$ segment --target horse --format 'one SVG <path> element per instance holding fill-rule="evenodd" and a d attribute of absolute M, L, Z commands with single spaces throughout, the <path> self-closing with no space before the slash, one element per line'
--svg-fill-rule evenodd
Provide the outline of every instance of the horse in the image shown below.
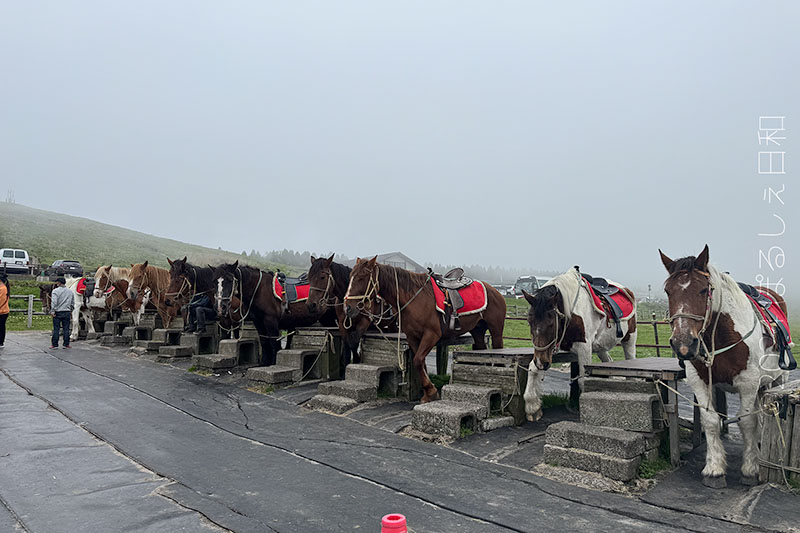
<path fill-rule="evenodd" d="M 218 315 L 225 316 L 236 312 L 240 317 L 240 322 L 246 319 L 251 320 L 258 331 L 262 348 L 261 366 L 274 365 L 280 345 L 278 341 L 280 329 L 293 330 L 299 327 L 309 326 L 319 321 L 324 325 L 335 325 L 335 313 L 331 310 L 320 313 L 310 313 L 304 302 L 289 303 L 284 313 L 282 302 L 275 294 L 274 283 L 275 274 L 270 271 L 263 271 L 254 267 L 239 265 L 237 260 L 234 264 L 222 264 L 215 269 L 213 276 L 217 281 L 216 303 Z M 238 309 L 233 308 L 236 298 L 240 299 Z"/>
<path fill-rule="evenodd" d="M 358 340 L 373 323 L 367 315 L 361 314 L 354 320 L 349 333 L 345 327 L 345 315 L 342 303 L 349 283 L 351 268 L 333 261 L 334 256 L 332 255 L 326 259 L 311 257 L 311 264 L 307 277 L 310 285 L 309 296 L 306 302 L 309 312 L 314 313 L 331 308 L 335 309 L 337 323 L 342 341 L 342 348 L 340 356 L 340 378 L 344 379 L 346 366 L 350 364 L 351 359 L 356 363 L 360 361 L 358 353 Z M 395 320 L 378 320 L 376 327 L 385 331 L 397 331 Z"/>
<path fill-rule="evenodd" d="M 607 351 L 621 343 L 626 360 L 635 358 L 636 330 L 636 301 L 633 292 L 617 283 L 610 283 L 624 291 L 633 307 L 627 319 L 620 321 L 621 337 L 605 313 L 598 310 L 585 280 L 576 267 L 552 279 L 533 294 L 522 292 L 530 306 L 527 318 L 529 324 L 534 351 L 528 370 L 528 378 L 524 395 L 526 414 L 529 421 L 539 420 L 542 416 L 542 395 L 541 384 L 545 375 L 538 375 L 550 367 L 553 355 L 558 351 L 572 352 L 578 356 L 579 376 L 583 376 L 584 366 L 590 362 L 594 351 L 604 363 L 612 360 Z"/>
<path fill-rule="evenodd" d="M 702 472 L 704 485 L 714 488 L 726 487 L 726 454 L 720 438 L 720 417 L 712 408 L 713 385 L 721 387 L 723 391 L 738 392 L 741 404 L 738 423 L 743 437 L 744 445 L 741 482 L 746 485 L 758 484 L 758 412 L 757 399 L 759 388 L 786 379 L 787 372 L 780 368 L 776 339 L 765 325 L 761 335 L 761 316 L 744 292 L 731 276 L 718 270 L 709 263 L 709 250 L 707 244 L 699 255 L 672 260 L 659 250 L 662 262 L 668 273 L 664 288 L 668 298 L 671 330 L 670 344 L 675 354 L 686 369 L 687 380 L 700 406 L 702 427 L 706 437 L 706 462 Z M 786 304 L 782 297 L 769 288 L 756 287 L 758 291 L 767 294 L 786 316 Z"/>
<path fill-rule="evenodd" d="M 170 275 L 168 270 L 150 265 L 148 261 L 140 264 L 132 264 L 129 275 L 128 297 L 132 300 L 137 301 L 140 294 L 144 292 L 144 305 L 140 305 L 134 317 L 136 324 L 148 300 L 155 306 L 165 328 L 169 328 L 172 320 L 177 314 L 177 306 L 166 304 L 168 288 L 170 281 Z"/>
<path fill-rule="evenodd" d="M 372 317 L 376 316 L 377 298 L 383 299 L 389 306 L 393 315 L 398 318 L 399 329 L 405 334 L 408 343 L 414 353 L 413 366 L 418 374 L 423 391 L 421 403 L 439 399 L 438 391 L 429 378 L 425 366 L 425 358 L 442 338 L 455 337 L 467 331 L 473 336 L 475 349 L 486 349 L 484 334 L 489 329 L 493 348 L 502 348 L 506 305 L 504 298 L 494 287 L 481 282 L 486 291 L 485 307 L 481 312 L 460 315 L 460 329 L 452 329 L 443 319 L 438 309 L 431 274 L 416 273 L 389 265 L 377 264 L 377 256 L 367 260 L 358 258 L 355 266 L 351 271 L 349 283 L 344 299 L 345 316 L 352 320 L 364 313 Z"/>
<path fill-rule="evenodd" d="M 121 267 L 114 267 L 111 265 L 105 265 L 98 268 L 94 275 L 95 285 L 94 296 L 98 298 L 102 297 L 117 280 L 126 280 L 129 284 L 131 280 L 129 268 Z"/>

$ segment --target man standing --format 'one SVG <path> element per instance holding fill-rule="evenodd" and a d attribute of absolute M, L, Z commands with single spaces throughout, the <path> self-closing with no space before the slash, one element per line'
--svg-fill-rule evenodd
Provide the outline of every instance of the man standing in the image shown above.
<path fill-rule="evenodd" d="M 66 281 L 63 277 L 59 277 L 55 283 L 56 287 L 53 290 L 51 296 L 51 314 L 53 317 L 53 330 L 51 348 L 58 348 L 59 330 L 63 331 L 63 349 L 69 349 L 71 316 L 74 308 L 74 295 L 71 290 L 65 287 Z"/>

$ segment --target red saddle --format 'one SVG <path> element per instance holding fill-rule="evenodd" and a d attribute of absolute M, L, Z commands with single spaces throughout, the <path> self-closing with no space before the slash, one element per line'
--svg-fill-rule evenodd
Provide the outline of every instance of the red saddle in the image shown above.
<path fill-rule="evenodd" d="M 456 310 L 459 316 L 467 315 L 481 312 L 486 309 L 488 300 L 486 289 L 482 282 L 478 281 L 474 281 L 469 285 L 457 291 L 464 303 L 462 307 Z M 431 279 L 430 282 L 434 292 L 436 309 L 441 313 L 445 314 L 445 293 L 439 288 L 434 279 Z"/>
<path fill-rule="evenodd" d="M 615 284 L 609 283 L 609 285 L 616 287 L 620 290 L 608 296 L 606 296 L 617 304 L 622 312 L 622 316 L 619 320 L 625 320 L 630 318 L 634 312 L 634 304 L 627 292 L 623 290 L 622 286 Z M 587 283 L 586 286 L 592 298 L 593 304 L 597 311 L 605 314 L 610 317 L 611 316 L 599 296 L 595 293 L 590 284 Z"/>
<path fill-rule="evenodd" d="M 293 290 L 292 290 L 289 298 L 288 303 L 300 302 L 308 299 L 310 290 L 310 284 L 306 282 L 302 284 L 290 284 Z M 280 282 L 280 280 L 276 274 L 273 279 L 273 290 L 274 294 L 278 299 L 283 300 L 287 292 L 284 287 Z"/>

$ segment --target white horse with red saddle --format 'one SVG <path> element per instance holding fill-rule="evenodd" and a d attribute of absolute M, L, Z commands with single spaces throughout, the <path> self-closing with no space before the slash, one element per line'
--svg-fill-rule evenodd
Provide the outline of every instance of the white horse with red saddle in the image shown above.
<path fill-rule="evenodd" d="M 542 417 L 542 383 L 545 371 L 550 367 L 554 354 L 558 352 L 572 352 L 578 356 L 579 376 L 583 376 L 585 365 L 591 362 L 593 351 L 603 362 L 611 361 L 608 351 L 621 343 L 626 360 L 635 358 L 636 348 L 636 303 L 634 293 L 620 284 L 584 275 L 575 267 L 551 280 L 533 294 L 524 293 L 525 298 L 531 305 L 528 318 L 534 349 L 534 355 L 528 370 L 528 378 L 524 396 L 527 419 L 534 421 Z"/>

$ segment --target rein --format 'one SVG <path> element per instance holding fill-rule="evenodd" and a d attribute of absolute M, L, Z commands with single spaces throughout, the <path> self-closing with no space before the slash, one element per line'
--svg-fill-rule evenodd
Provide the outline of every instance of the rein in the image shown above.
<path fill-rule="evenodd" d="M 331 300 L 336 300 L 336 298 L 331 299 L 328 295 L 331 287 L 334 281 L 332 273 L 329 270 L 327 273 L 327 283 L 322 296 L 320 298 L 320 302 L 327 306 L 333 306 L 344 305 L 341 303 L 331 303 Z M 324 290 L 317 287 L 309 286 L 309 291 L 322 291 Z"/>
<path fill-rule="evenodd" d="M 543 351 L 552 350 L 553 353 L 559 348 L 566 334 L 571 317 L 571 315 L 574 310 L 581 292 L 581 287 L 585 288 L 585 283 L 580 274 L 577 274 L 579 278 L 578 282 L 579 286 L 569 312 L 569 316 L 565 313 L 561 312 L 556 305 L 555 310 L 556 314 L 555 325 L 555 333 L 552 341 L 543 347 L 537 346 L 532 336 L 531 340 L 535 351 Z M 558 321 L 559 317 L 564 319 L 563 329 L 559 338 L 559 323 Z"/>

